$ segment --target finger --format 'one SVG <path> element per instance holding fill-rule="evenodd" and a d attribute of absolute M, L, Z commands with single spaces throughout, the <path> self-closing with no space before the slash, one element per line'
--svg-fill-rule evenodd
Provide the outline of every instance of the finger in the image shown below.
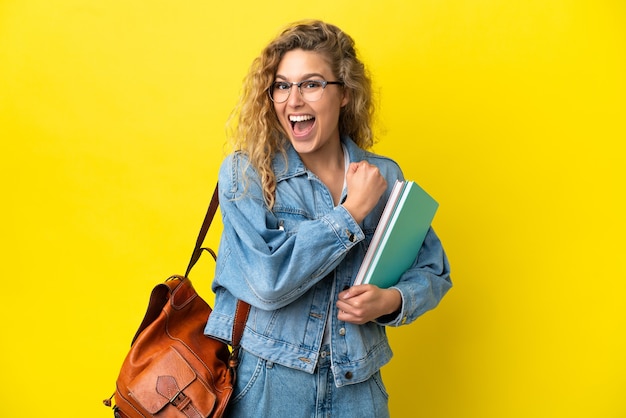
<path fill-rule="evenodd" d="M 351 162 L 349 166 L 349 171 L 353 172 L 351 173 L 356 173 L 360 166 L 360 162 Z"/>
<path fill-rule="evenodd" d="M 361 284 L 359 285 L 355 285 L 344 291 L 339 293 L 339 298 L 343 300 L 347 300 L 354 297 L 358 296 L 368 291 L 370 285 L 365 284 Z"/>

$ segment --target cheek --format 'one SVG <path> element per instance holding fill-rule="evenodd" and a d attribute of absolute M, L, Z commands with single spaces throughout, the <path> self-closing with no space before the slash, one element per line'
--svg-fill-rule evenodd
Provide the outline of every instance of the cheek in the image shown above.
<path fill-rule="evenodd" d="M 283 130 L 288 131 L 290 127 L 290 124 L 283 112 L 282 113 L 282 108 L 280 104 L 278 105 L 274 104 L 274 116 Z"/>
<path fill-rule="evenodd" d="M 273 105 L 274 115 L 279 121 L 282 121 L 282 114 L 280 105 L 278 105 L 274 103 Z"/>
<path fill-rule="evenodd" d="M 338 125 L 340 113 L 340 108 L 333 108 L 331 109 L 327 109 L 323 116 L 324 118 L 324 124 L 328 126 L 334 127 L 334 126 Z"/>
<path fill-rule="evenodd" d="M 280 122 L 282 123 L 285 119 L 286 117 L 284 113 L 284 104 L 274 104 L 274 111 L 275 115 Z"/>

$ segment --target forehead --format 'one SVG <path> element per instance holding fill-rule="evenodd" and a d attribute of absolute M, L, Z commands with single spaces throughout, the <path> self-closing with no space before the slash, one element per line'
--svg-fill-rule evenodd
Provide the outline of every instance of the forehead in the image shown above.
<path fill-rule="evenodd" d="M 333 75 L 330 65 L 324 55 L 313 51 L 307 51 L 300 49 L 294 49 L 285 53 L 280 61 L 276 71 L 276 78 L 282 78 L 288 80 L 297 80 L 312 76 L 319 76 L 325 78 L 331 78 Z"/>

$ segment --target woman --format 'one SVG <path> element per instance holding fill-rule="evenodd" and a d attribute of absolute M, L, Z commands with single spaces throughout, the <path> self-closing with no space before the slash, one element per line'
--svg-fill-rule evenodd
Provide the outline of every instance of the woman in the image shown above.
<path fill-rule="evenodd" d="M 390 159 L 365 151 L 373 142 L 370 124 L 373 111 L 370 80 L 361 61 L 356 56 L 353 39 L 336 27 L 316 20 L 292 24 L 264 49 L 249 71 L 235 116 L 233 136 L 236 151 L 224 160 L 219 175 L 220 202 L 224 225 L 213 288 L 216 294 L 214 308 L 206 327 L 206 334 L 230 342 L 232 321 L 237 298 L 252 304 L 242 342 L 241 360 L 229 413 L 234 417 L 388 417 L 387 395 L 379 371 L 392 355 L 385 333 L 385 327 L 407 324 L 436 306 L 451 286 L 448 261 L 438 238 L 431 228 L 412 267 L 404 274 L 397 285 L 385 290 L 372 285 L 351 286 L 395 180 L 404 178 L 399 166 Z"/>

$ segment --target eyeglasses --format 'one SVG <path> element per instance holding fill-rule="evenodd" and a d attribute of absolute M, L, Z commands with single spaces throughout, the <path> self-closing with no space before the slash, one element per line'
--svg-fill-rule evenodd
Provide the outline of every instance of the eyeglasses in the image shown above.
<path fill-rule="evenodd" d="M 293 86 L 297 86 L 298 89 L 303 99 L 309 102 L 313 102 L 318 100 L 322 97 L 325 87 L 330 84 L 343 85 L 343 82 L 337 81 L 311 80 L 306 80 L 298 82 L 275 81 L 268 91 L 271 100 L 276 103 L 282 103 L 288 100 Z"/>

